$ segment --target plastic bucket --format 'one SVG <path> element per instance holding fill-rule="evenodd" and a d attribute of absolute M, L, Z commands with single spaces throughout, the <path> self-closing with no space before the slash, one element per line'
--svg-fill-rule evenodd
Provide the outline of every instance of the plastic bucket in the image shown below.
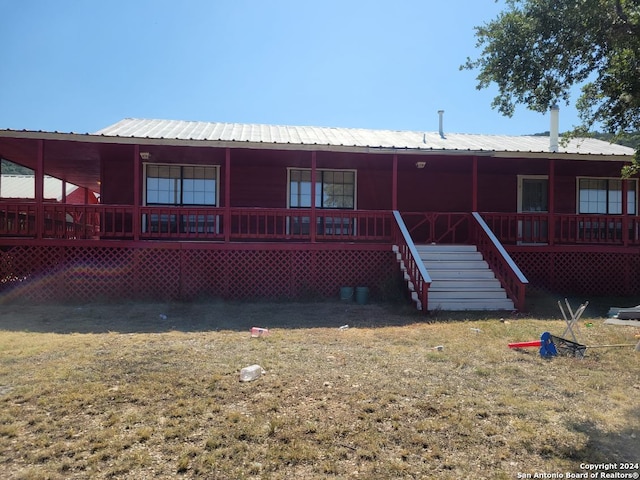
<path fill-rule="evenodd" d="M 352 301 L 353 299 L 354 292 L 354 288 L 352 287 L 341 287 L 340 292 L 340 300 L 343 301 Z"/>
<path fill-rule="evenodd" d="M 356 298 L 356 302 L 361 305 L 365 305 L 368 301 L 369 293 L 369 288 L 367 287 L 356 287 L 355 292 Z"/>

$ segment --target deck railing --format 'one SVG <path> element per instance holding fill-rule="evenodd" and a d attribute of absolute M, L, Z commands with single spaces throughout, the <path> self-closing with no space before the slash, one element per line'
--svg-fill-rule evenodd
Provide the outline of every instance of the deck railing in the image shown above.
<path fill-rule="evenodd" d="M 398 211 L 393 212 L 394 217 L 393 244 L 398 247 L 398 251 L 410 281 L 413 285 L 416 293 L 421 304 L 422 311 L 428 313 L 428 290 L 431 283 L 431 279 L 424 264 L 419 255 L 409 232 L 402 217 Z"/>
<path fill-rule="evenodd" d="M 402 217 L 406 225 L 408 232 L 417 244 L 434 243 L 447 243 L 452 244 L 467 243 L 469 239 L 469 214 L 464 212 L 402 212 Z"/>
<path fill-rule="evenodd" d="M 51 203 L 38 204 L 32 201 L 0 200 L 0 236 L 72 239 L 135 239 L 233 241 L 314 241 L 391 242 L 394 219 L 389 211 L 298 209 L 181 207 L 146 206 L 135 208 L 129 205 L 78 205 Z M 485 213 L 482 217 L 499 242 L 505 245 L 579 245 L 640 246 L 640 217 L 633 215 L 588 215 L 533 213 Z M 409 234 L 416 243 L 471 243 L 471 215 L 461 212 L 403 212 L 402 216 Z"/>
<path fill-rule="evenodd" d="M 483 219 L 477 212 L 472 213 L 471 232 L 472 243 L 475 244 L 485 260 L 489 265 L 505 290 L 508 296 L 514 303 L 517 310 L 523 311 L 525 307 L 525 292 L 528 281 Z"/>
<path fill-rule="evenodd" d="M 35 203 L 21 202 L 2 202 L 0 205 L 0 234 L 15 236 L 24 236 L 28 237 L 36 235 L 36 228 L 35 219 L 37 216 L 37 207 Z"/>
<path fill-rule="evenodd" d="M 559 214 L 535 213 L 482 213 L 482 217 L 501 243 L 506 244 L 541 245 L 575 245 L 580 244 L 626 246 L 640 245 L 640 217 L 631 215 Z"/>
<path fill-rule="evenodd" d="M 85 240 L 102 239 L 243 241 L 306 241 L 391 242 L 392 228 L 392 217 L 389 211 L 341 210 L 280 209 L 146 206 L 137 208 L 125 205 L 89 205 L 49 204 L 39 205 L 34 202 L 13 202 L 1 201 L 0 206 L 0 235 L 33 238 L 81 239 Z M 139 222 L 134 221 L 139 214 Z"/>

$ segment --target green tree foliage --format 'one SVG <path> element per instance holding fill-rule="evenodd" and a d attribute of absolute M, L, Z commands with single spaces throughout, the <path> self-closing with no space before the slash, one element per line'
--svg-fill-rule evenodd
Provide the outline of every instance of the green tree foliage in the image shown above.
<path fill-rule="evenodd" d="M 35 173 L 31 169 L 19 165 L 4 159 L 0 159 L 0 173 L 7 175 L 32 175 Z"/>
<path fill-rule="evenodd" d="M 480 58 L 467 60 L 461 68 L 479 71 L 477 88 L 482 89 L 494 84 L 498 86 L 498 93 L 491 105 L 504 115 L 513 116 L 516 104 L 523 104 L 534 111 L 545 112 L 554 104 L 569 104 L 572 87 L 581 86 L 581 94 L 576 103 L 582 123 L 573 134 L 583 134 L 596 127 L 616 137 L 640 130 L 640 0 L 506 0 L 506 8 L 496 19 L 476 28 L 477 45 L 481 50 Z M 635 171 L 640 170 L 639 144 L 636 143 Z"/>

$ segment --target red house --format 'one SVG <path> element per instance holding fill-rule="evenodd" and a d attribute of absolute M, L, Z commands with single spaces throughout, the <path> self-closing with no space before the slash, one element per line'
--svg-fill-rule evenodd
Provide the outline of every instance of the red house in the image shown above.
<path fill-rule="evenodd" d="M 574 139 L 567 145 L 558 145 L 557 136 L 497 136 L 418 132 L 127 119 L 93 134 L 0 130 L 0 157 L 35 171 L 35 199 L 0 198 L 0 300 L 23 298 L 36 301 L 81 301 L 117 299 L 292 298 L 308 295 L 337 297 L 342 287 L 367 287 L 373 298 L 404 277 L 408 294 L 423 311 L 438 309 L 523 309 L 527 284 L 562 292 L 588 295 L 637 293 L 640 289 L 640 251 L 637 178 L 622 180 L 619 171 L 633 158 L 633 149 L 593 139 Z M 45 201 L 43 180 L 47 174 L 95 193 L 100 204 Z"/>

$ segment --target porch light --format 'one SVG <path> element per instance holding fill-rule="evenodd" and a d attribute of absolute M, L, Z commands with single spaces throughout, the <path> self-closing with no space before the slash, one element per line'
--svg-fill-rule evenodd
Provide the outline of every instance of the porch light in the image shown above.
<path fill-rule="evenodd" d="M 143 160 L 149 160 L 150 156 L 150 153 L 148 152 L 140 152 L 140 158 Z"/>
<path fill-rule="evenodd" d="M 415 164 L 418 169 L 422 169 L 426 166 L 426 162 L 424 161 L 419 161 Z"/>

